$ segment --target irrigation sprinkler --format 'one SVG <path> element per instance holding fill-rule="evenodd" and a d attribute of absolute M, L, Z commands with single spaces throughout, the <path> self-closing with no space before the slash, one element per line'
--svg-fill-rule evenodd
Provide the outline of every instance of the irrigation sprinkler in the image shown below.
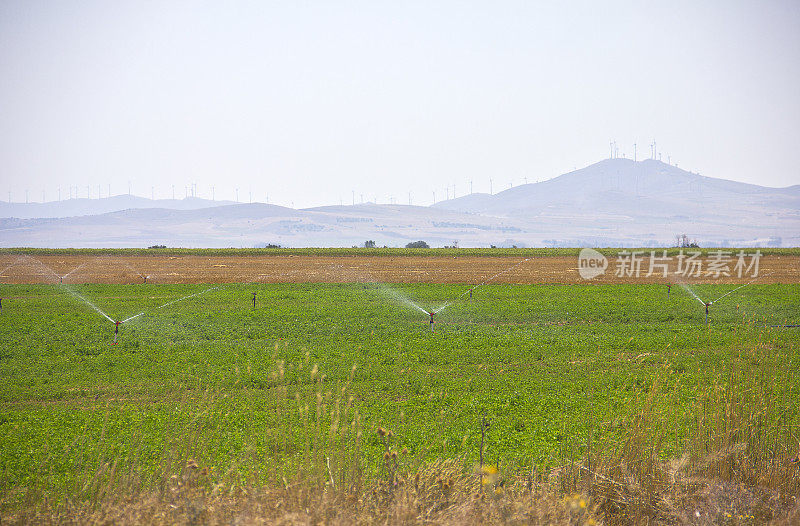
<path fill-rule="evenodd" d="M 376 284 L 376 288 L 383 294 L 409 307 L 417 310 L 429 316 L 429 324 L 432 332 L 434 330 L 435 318 L 435 314 L 441 312 L 468 294 L 472 298 L 474 290 L 482 286 L 487 284 L 502 275 L 508 273 L 529 260 L 531 258 L 525 258 L 506 269 L 499 272 L 486 279 L 477 285 L 475 285 L 464 291 L 456 297 L 446 302 L 434 310 L 430 311 L 416 303 L 399 292 L 379 283 Z M 364 285 L 365 290 L 367 285 Z"/>
<path fill-rule="evenodd" d="M 767 277 L 775 272 L 771 272 L 760 276 L 756 277 L 746 283 L 731 290 L 712 301 L 704 301 L 687 285 L 683 283 L 678 283 L 680 286 L 705 307 L 705 322 L 707 326 L 709 322 L 709 307 L 714 304 L 717 303 L 728 296 L 741 289 L 750 285 L 762 277 Z"/>
<path fill-rule="evenodd" d="M 119 325 L 123 322 L 119 321 L 115 321 L 114 324 L 115 324 L 114 339 L 114 345 L 118 344 L 117 343 L 117 340 L 119 328 Z"/>
<path fill-rule="evenodd" d="M 670 297 L 671 284 L 667 284 L 667 289 L 668 301 Z"/>
<path fill-rule="evenodd" d="M 254 292 L 252 293 L 253 297 L 252 299 L 253 303 L 253 308 L 256 308 L 256 292 Z"/>
<path fill-rule="evenodd" d="M 0 296 L 0 313 L 2 310 L 2 299 Z"/>

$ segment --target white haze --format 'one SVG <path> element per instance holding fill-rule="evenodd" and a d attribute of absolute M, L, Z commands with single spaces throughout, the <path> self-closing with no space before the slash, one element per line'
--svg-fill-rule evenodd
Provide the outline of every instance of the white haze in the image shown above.
<path fill-rule="evenodd" d="M 232 200 L 269 202 L 294 208 L 375 200 L 420 205 L 469 192 L 488 192 L 491 177 L 494 191 L 556 176 L 610 155 L 609 140 L 617 140 L 619 155 L 647 157 L 654 138 L 663 159 L 706 175 L 776 187 L 800 183 L 795 145 L 800 141 L 800 6 L 792 1 L 630 3 L 626 2 L 257 2 L 119 1 L 38 2 L 11 0 L 0 4 L 0 200 L 39 201 L 76 194 L 80 197 L 128 193 L 161 199 L 185 196 L 194 182 L 198 197 Z"/>

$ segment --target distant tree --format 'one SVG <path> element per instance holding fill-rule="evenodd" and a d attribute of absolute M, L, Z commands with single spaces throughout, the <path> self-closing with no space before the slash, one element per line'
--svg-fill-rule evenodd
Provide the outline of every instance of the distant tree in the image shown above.
<path fill-rule="evenodd" d="M 411 242 L 406 245 L 406 248 L 426 248 L 424 249 L 430 248 L 428 244 L 424 241 L 420 240 L 420 241 Z"/>
<path fill-rule="evenodd" d="M 167 248 L 166 245 L 151 245 L 153 246 L 149 246 L 148 249 L 165 249 Z"/>
<path fill-rule="evenodd" d="M 676 243 L 679 248 L 699 248 L 699 245 L 696 240 L 691 242 L 685 233 L 676 236 Z"/>
<path fill-rule="evenodd" d="M 368 240 L 364 242 L 364 248 L 375 248 L 376 244 L 374 240 Z"/>

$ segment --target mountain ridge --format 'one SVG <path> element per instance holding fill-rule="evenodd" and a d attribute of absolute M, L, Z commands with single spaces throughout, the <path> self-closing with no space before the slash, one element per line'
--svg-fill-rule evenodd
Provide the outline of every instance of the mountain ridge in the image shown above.
<path fill-rule="evenodd" d="M 289 246 L 354 246 L 373 239 L 378 246 L 403 246 L 409 241 L 425 240 L 434 246 L 458 244 L 462 246 L 664 246 L 674 242 L 675 236 L 685 233 L 705 246 L 800 246 L 800 184 L 780 189 L 707 177 L 653 160 L 636 162 L 625 159 L 608 159 L 542 182 L 517 186 L 492 195 L 477 193 L 424 206 L 366 203 L 354 205 L 331 205 L 298 209 L 260 203 L 241 204 L 214 201 L 212 207 L 202 207 L 209 202 L 197 199 L 180 204 L 186 209 L 145 207 L 116 210 L 102 214 L 54 218 L 0 218 L 0 246 L 104 247 L 148 246 L 156 244 L 193 247 L 248 247 L 266 244 Z"/>

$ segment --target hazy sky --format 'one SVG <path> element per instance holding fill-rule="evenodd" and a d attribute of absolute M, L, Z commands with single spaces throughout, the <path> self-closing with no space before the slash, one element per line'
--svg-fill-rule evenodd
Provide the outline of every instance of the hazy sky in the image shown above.
<path fill-rule="evenodd" d="M 351 202 L 351 192 L 386 203 L 391 195 L 400 203 L 428 204 L 455 183 L 457 196 L 467 192 L 472 178 L 475 191 L 488 191 L 491 176 L 495 190 L 552 177 L 609 156 L 609 140 L 617 140 L 620 155 L 648 157 L 654 138 L 664 159 L 705 175 L 773 186 L 800 184 L 800 1 L 649 2 L 326 2 L 70 1 L 0 0 L 0 197 L 35 201 L 56 199 L 59 184 L 65 198 L 70 185 L 79 185 L 81 198 L 90 195 L 127 193 L 129 180 L 134 194 L 160 197 L 183 196 L 185 186 L 196 181 L 198 195 L 232 199 L 238 186 L 240 201 L 257 200 L 298 207 Z"/>

